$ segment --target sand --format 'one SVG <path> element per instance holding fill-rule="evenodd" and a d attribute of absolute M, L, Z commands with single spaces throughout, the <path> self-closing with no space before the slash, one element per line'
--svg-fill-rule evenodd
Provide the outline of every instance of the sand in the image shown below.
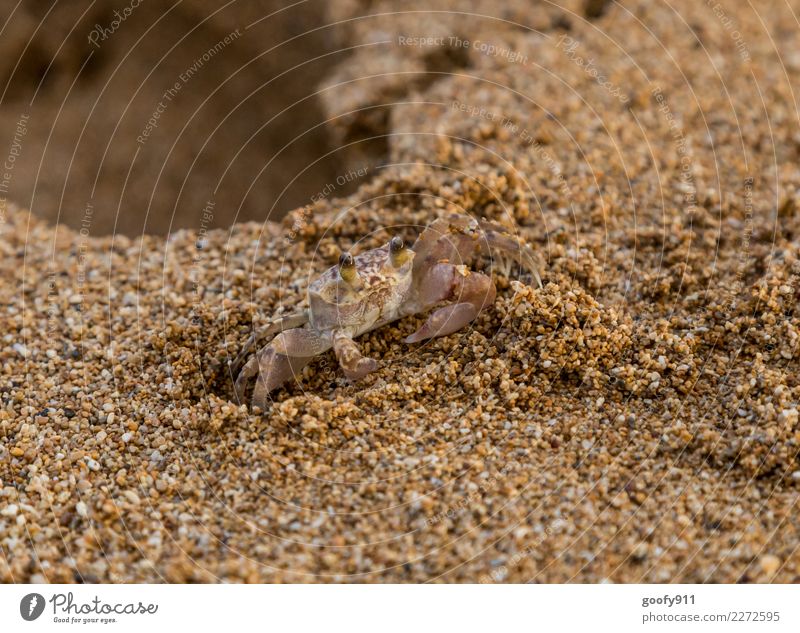
<path fill-rule="evenodd" d="M 800 482 L 798 399 L 798 235 L 800 225 L 796 94 L 800 70 L 794 17 L 783 2 L 764 3 L 757 15 L 744 1 L 719 6 L 682 2 L 601 5 L 531 8 L 528 2 L 471 9 L 496 16 L 408 12 L 362 19 L 358 3 L 339 3 L 330 12 L 352 44 L 385 41 L 355 52 L 324 81 L 323 103 L 339 142 L 388 133 L 381 163 L 352 151 L 336 178 L 365 169 L 371 179 L 348 197 L 338 198 L 336 180 L 279 223 L 239 223 L 228 230 L 199 225 L 168 236 L 90 237 L 9 206 L 0 225 L 0 359 L 0 580 L 7 582 L 791 582 L 799 578 L 797 507 Z M 413 347 L 401 341 L 422 322 L 422 314 L 360 337 L 359 344 L 381 367 L 357 385 L 346 382 L 330 353 L 306 367 L 300 381 L 276 392 L 267 411 L 253 412 L 235 402 L 227 366 L 256 324 L 301 305 L 309 280 L 336 261 L 341 249 L 371 249 L 397 233 L 411 241 L 430 220 L 456 210 L 495 220 L 536 247 L 545 263 L 541 290 L 515 272 L 506 278 L 483 259 L 474 265 L 495 274 L 497 303 L 461 332 Z M 368 11 L 385 14 L 391 3 L 372 2 Z M 376 65 L 395 75 L 370 79 Z M 435 39 L 400 45 L 399 36 Z"/>

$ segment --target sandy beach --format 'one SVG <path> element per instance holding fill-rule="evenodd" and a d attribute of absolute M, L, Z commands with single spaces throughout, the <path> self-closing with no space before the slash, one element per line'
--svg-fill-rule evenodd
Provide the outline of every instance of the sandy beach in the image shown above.
<path fill-rule="evenodd" d="M 192 226 L 163 235 L 94 234 L 79 223 L 109 209 L 74 205 L 69 226 L 21 200 L 6 203 L 0 223 L 0 582 L 796 582 L 800 577 L 798 546 L 800 293 L 800 140 L 796 104 L 800 73 L 796 13 L 784 2 L 732 2 L 612 3 L 589 11 L 582 1 L 532 8 L 528 2 L 491 3 L 403 6 L 381 1 L 335 3 L 326 18 L 353 50 L 321 78 L 316 89 L 337 151 L 304 203 L 283 217 L 217 228 L 236 213 L 228 196 L 196 205 Z M 304 304 L 307 285 L 345 250 L 364 252 L 399 234 L 410 243 L 431 220 L 455 212 L 492 219 L 535 247 L 542 260 L 543 289 L 515 269 L 506 277 L 486 257 L 473 263 L 497 280 L 497 303 L 462 331 L 415 346 L 402 343 L 426 315 L 407 318 L 358 338 L 363 352 L 379 361 L 379 369 L 357 384 L 346 381 L 331 352 L 314 361 L 260 413 L 236 402 L 228 366 L 256 325 Z M 0 155 L 13 146 L 15 126 L 5 126 Z"/>

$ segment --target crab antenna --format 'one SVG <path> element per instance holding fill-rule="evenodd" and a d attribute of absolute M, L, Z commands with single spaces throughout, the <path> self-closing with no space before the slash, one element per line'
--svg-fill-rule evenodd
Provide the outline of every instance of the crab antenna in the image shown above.
<path fill-rule="evenodd" d="M 339 273 L 341 278 L 348 284 L 352 284 L 357 280 L 358 276 L 354 258 L 348 251 L 341 254 L 339 261 Z"/>
<path fill-rule="evenodd" d="M 394 236 L 390 242 L 389 249 L 389 258 L 391 265 L 395 268 L 399 268 L 407 262 L 409 258 L 409 254 L 403 240 L 398 236 Z"/>

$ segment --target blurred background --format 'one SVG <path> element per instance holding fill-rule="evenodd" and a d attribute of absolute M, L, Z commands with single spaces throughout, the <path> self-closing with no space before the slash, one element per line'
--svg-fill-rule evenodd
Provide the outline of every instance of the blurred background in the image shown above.
<path fill-rule="evenodd" d="M 262 220 L 308 202 L 308 197 L 335 177 L 337 160 L 318 96 L 313 94 L 319 79 L 337 62 L 335 29 L 324 27 L 324 3 L 313 0 L 282 10 L 289 3 L 276 0 L 250 0 L 243 2 L 124 0 L 69 1 L 27 0 L 3 3 L 0 38 L 0 128 L 9 144 L 21 120 L 25 130 L 6 198 L 50 220 L 94 233 L 165 233 L 178 227 L 197 226 L 209 199 L 215 202 L 211 226 L 227 226 L 234 220 Z"/>
<path fill-rule="evenodd" d="M 223 227 L 237 221 L 274 219 L 321 196 L 341 197 L 355 190 L 387 156 L 392 103 L 421 92 L 447 74 L 469 67 L 480 53 L 466 46 L 397 46 L 398 38 L 407 33 L 471 37 L 492 32 L 493 41 L 503 41 L 505 34 L 569 32 L 573 15 L 592 20 L 605 13 L 605 0 L 569 0 L 558 5 L 517 0 L 506 2 L 396 2 L 388 0 L 289 1 L 131 0 L 24 0 L 4 3 L 0 19 L 0 128 L 16 159 L 4 189 L 5 198 L 49 220 L 94 234 L 163 234 L 181 227 Z"/>

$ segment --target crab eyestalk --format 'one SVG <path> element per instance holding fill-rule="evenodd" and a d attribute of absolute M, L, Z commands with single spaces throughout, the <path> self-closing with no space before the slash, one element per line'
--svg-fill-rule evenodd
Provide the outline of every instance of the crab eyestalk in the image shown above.
<path fill-rule="evenodd" d="M 358 279 L 358 274 L 353 256 L 348 251 L 341 254 L 339 261 L 339 274 L 342 280 L 351 285 L 355 284 Z"/>
<path fill-rule="evenodd" d="M 394 236 L 390 242 L 389 249 L 389 259 L 392 267 L 399 268 L 409 261 L 410 257 L 410 253 L 403 240 L 398 236 Z"/>

